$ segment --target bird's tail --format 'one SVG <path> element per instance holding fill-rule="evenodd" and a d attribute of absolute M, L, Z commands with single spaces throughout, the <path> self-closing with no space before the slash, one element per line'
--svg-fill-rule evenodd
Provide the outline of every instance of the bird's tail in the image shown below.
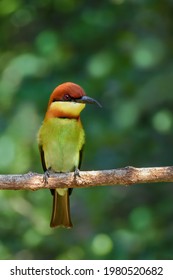
<path fill-rule="evenodd" d="M 50 227 L 55 227 L 60 226 L 68 228 L 72 228 L 72 224 L 70 216 L 70 212 L 69 197 L 69 190 L 65 191 L 63 195 L 61 195 L 55 190 L 53 190 L 53 205 L 51 221 L 50 223 Z"/>

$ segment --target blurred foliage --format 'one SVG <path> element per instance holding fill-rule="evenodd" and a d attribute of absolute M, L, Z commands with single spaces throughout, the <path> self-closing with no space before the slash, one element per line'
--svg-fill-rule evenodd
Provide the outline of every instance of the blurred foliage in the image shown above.
<path fill-rule="evenodd" d="M 0 0 L 0 7 L 0 137 L 0 174 L 21 173 L 31 171 L 42 172 L 36 139 L 36 135 L 43 119 L 50 93 L 60 83 L 70 81 L 80 84 L 88 95 L 99 100 L 104 105 L 102 109 L 88 105 L 82 114 L 87 140 L 82 168 L 84 170 L 117 168 L 131 165 L 139 167 L 173 165 L 173 64 L 172 60 L 173 28 L 173 1 L 141 0 L 99 0 L 94 1 L 72 0 L 29 0 Z M 70 230 L 49 228 L 52 198 L 46 190 L 34 192 L 24 191 L 0 191 L 0 259 L 173 259 L 173 185 L 161 183 L 126 187 L 106 187 L 75 190 L 71 198 L 71 209 L 74 228 Z"/>

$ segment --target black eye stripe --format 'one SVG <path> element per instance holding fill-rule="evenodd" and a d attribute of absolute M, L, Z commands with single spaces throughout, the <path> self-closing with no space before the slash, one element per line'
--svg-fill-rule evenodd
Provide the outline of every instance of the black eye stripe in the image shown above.
<path fill-rule="evenodd" d="M 70 95 L 69 94 L 65 94 L 63 98 L 63 100 L 67 101 L 71 101 L 72 99 Z"/>
<path fill-rule="evenodd" d="M 53 102 L 62 101 L 75 101 L 74 97 L 73 99 L 69 94 L 63 94 L 65 95 L 61 98 L 63 99 L 59 99 L 55 98 L 51 101 Z"/>

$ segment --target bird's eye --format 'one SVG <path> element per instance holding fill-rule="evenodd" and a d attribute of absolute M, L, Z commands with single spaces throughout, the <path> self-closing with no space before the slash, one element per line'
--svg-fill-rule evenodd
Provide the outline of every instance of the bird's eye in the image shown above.
<path fill-rule="evenodd" d="M 71 101 L 72 99 L 69 94 L 65 94 L 63 99 L 66 101 Z"/>

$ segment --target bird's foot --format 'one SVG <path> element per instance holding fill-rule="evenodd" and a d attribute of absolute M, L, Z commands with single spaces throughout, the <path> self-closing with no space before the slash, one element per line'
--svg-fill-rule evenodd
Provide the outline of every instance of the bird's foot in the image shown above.
<path fill-rule="evenodd" d="M 80 177 L 80 170 L 77 168 L 75 168 L 74 175 L 75 179 L 77 176 Z"/>
<path fill-rule="evenodd" d="M 51 169 L 51 168 L 49 168 L 44 172 L 43 179 L 44 184 L 48 184 L 48 179 L 50 176 L 51 171 L 50 173 Z"/>

